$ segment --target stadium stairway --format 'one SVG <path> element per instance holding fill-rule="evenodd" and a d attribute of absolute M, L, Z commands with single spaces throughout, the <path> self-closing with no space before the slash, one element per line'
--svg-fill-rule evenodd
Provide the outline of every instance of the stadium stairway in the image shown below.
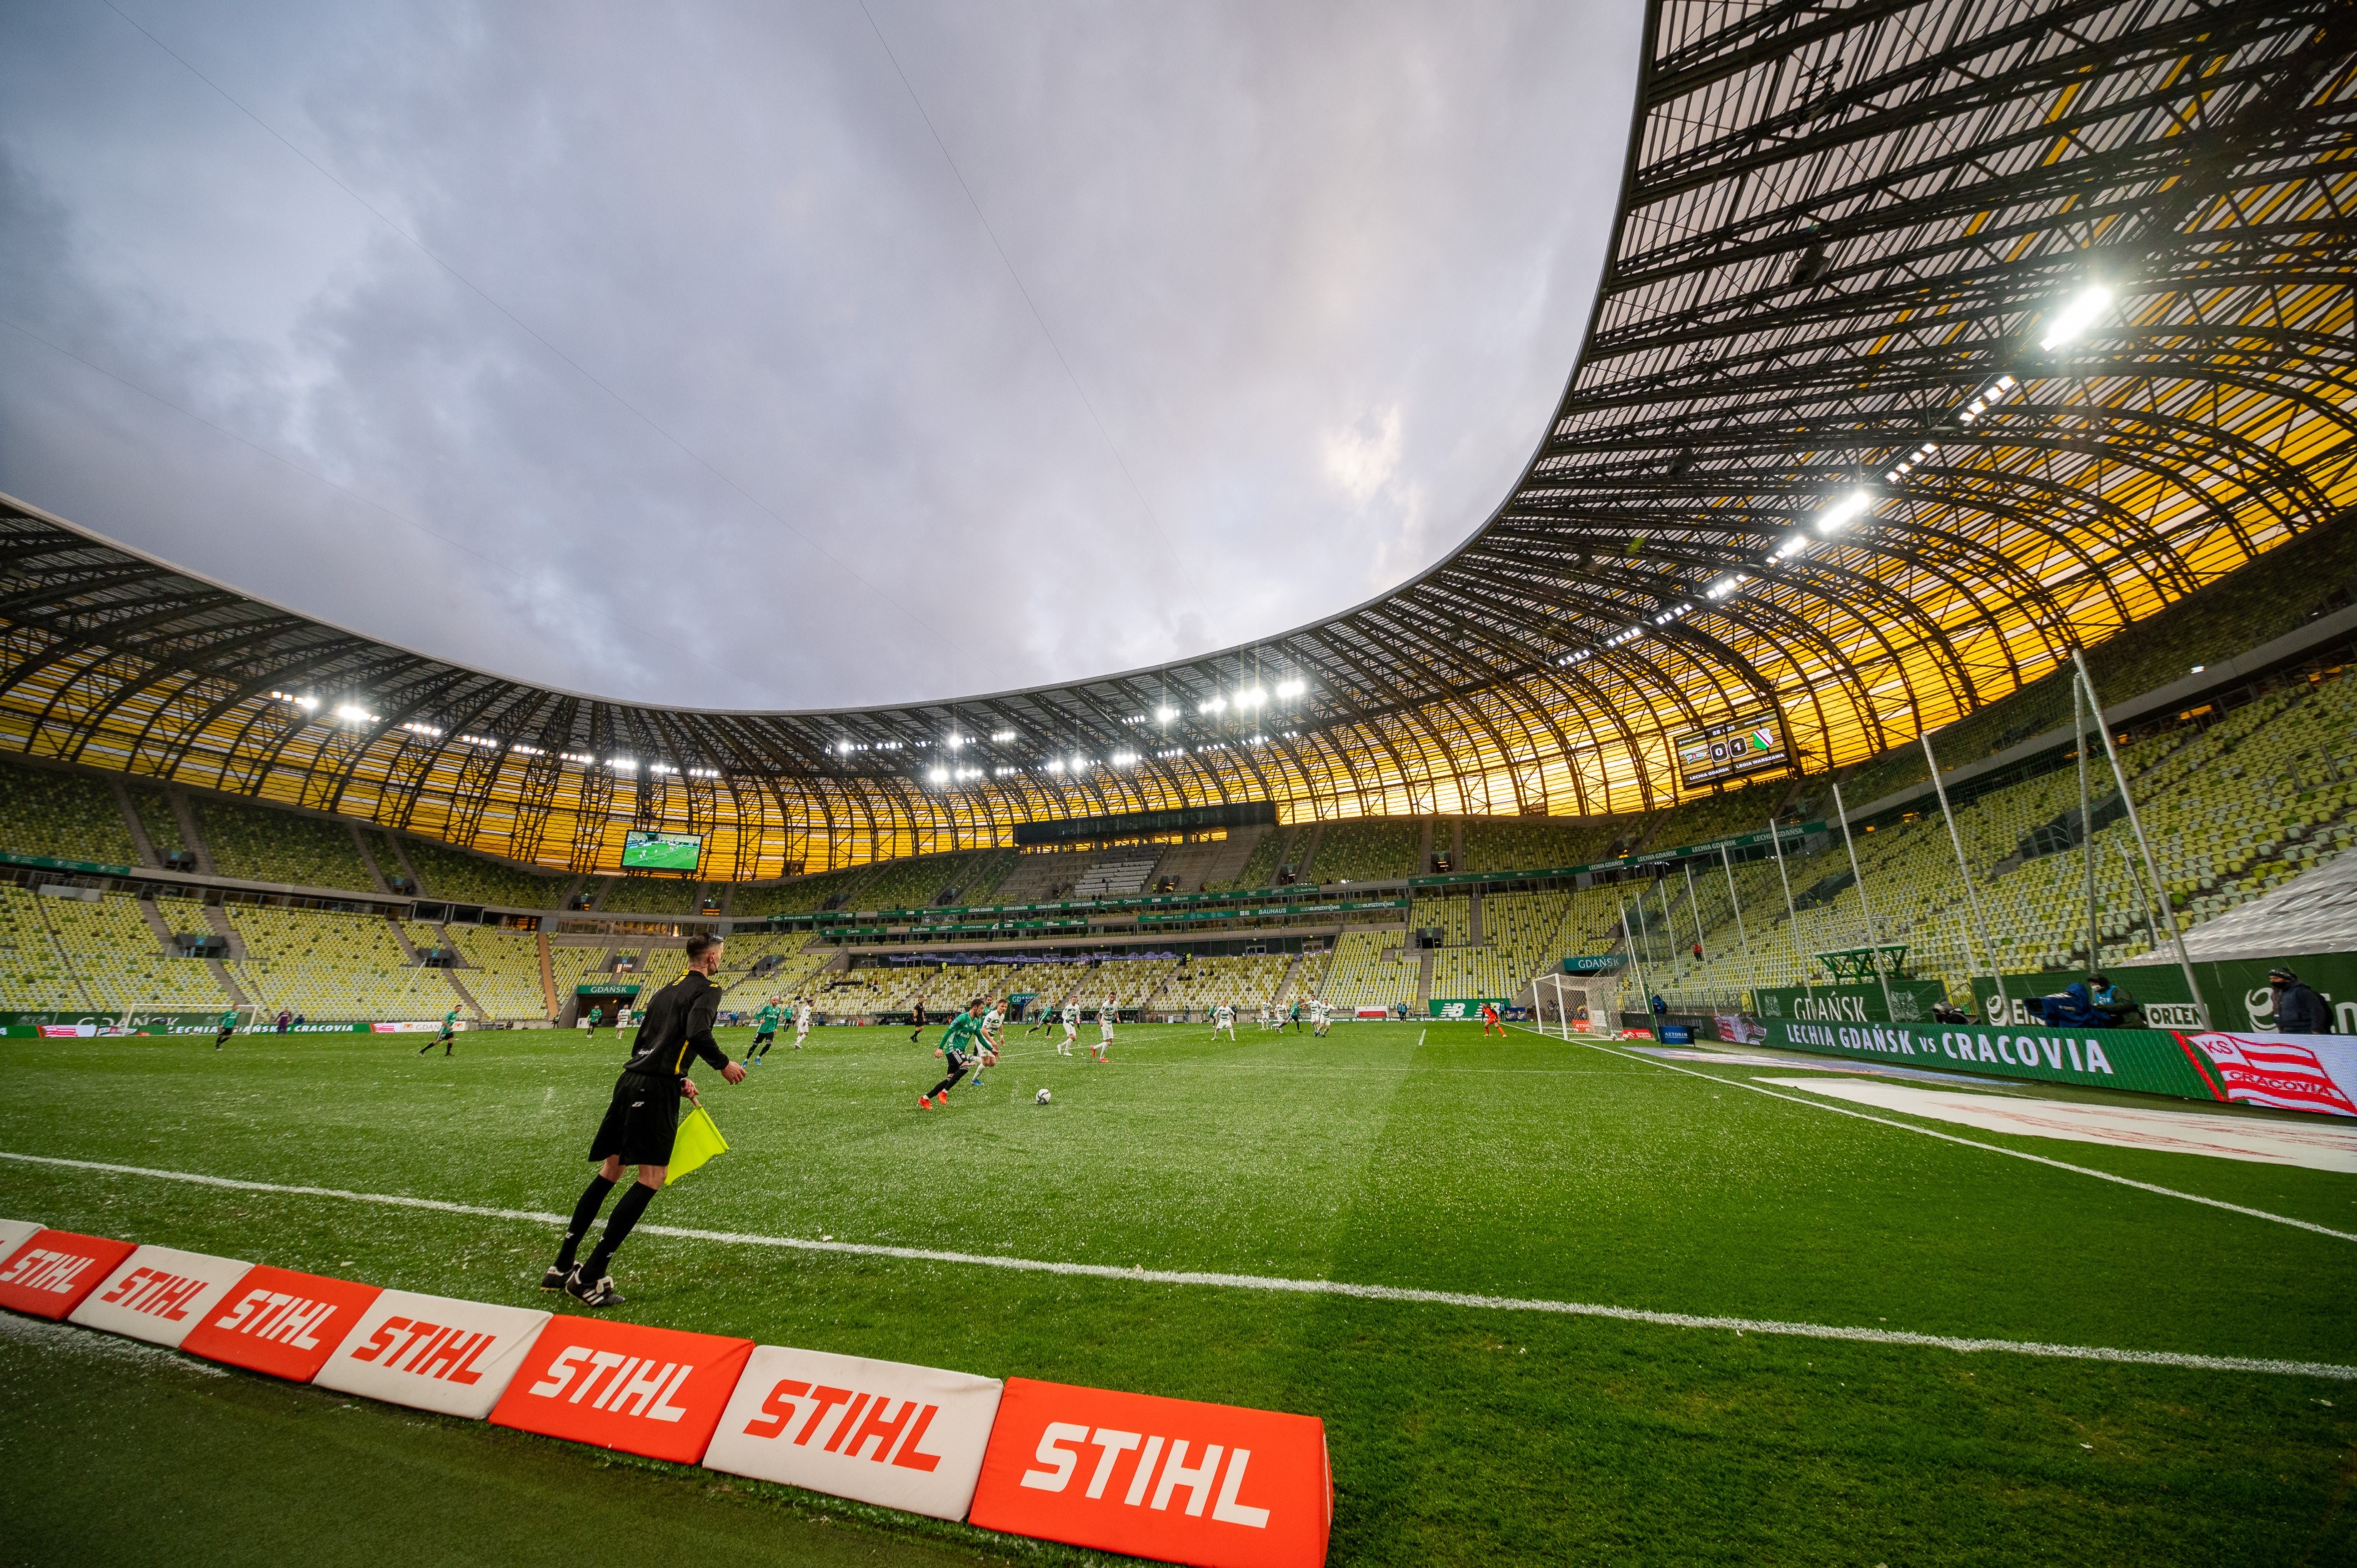
<path fill-rule="evenodd" d="M 135 900 L 150 930 L 156 938 L 159 949 L 168 957 L 174 952 L 176 934 L 156 908 L 154 898 L 142 897 Z"/>
<path fill-rule="evenodd" d="M 374 891 L 389 894 L 393 891 L 391 885 L 384 874 L 378 858 L 371 851 L 368 839 L 357 822 L 348 822 L 346 825 L 362 865 L 370 878 Z"/>
<path fill-rule="evenodd" d="M 462 1005 L 477 1022 L 487 1021 L 488 1015 L 474 996 L 461 981 L 455 971 L 446 970 L 441 972 Z"/>
<path fill-rule="evenodd" d="M 387 918 L 397 942 L 409 962 L 418 964 L 423 962 L 423 955 L 419 952 L 402 921 L 398 918 L 388 915 Z"/>
<path fill-rule="evenodd" d="M 236 961 L 244 961 L 248 956 L 242 937 L 221 906 L 209 904 L 203 907 L 204 916 L 212 931 L 226 941 L 228 959 Z"/>
<path fill-rule="evenodd" d="M 184 845 L 195 857 L 199 873 L 205 875 L 217 875 L 212 855 L 199 828 L 193 807 L 186 790 L 176 786 L 167 786 L 166 796 Z"/>
<path fill-rule="evenodd" d="M 112 791 L 123 816 L 142 865 L 149 867 L 159 867 L 163 862 L 136 809 L 126 785 L 119 777 L 109 779 Z"/>

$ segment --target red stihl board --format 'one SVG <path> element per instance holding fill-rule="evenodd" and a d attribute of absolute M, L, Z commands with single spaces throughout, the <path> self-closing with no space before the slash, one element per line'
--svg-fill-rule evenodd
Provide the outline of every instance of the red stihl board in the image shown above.
<path fill-rule="evenodd" d="M 258 1265 L 182 1341 L 181 1349 L 199 1357 L 297 1381 L 309 1381 L 382 1292 L 378 1286 Z"/>
<path fill-rule="evenodd" d="M 489 1418 L 492 1423 L 681 1463 L 700 1461 L 754 1345 L 750 1341 L 584 1317 L 558 1316 L 545 1324 Z"/>
<path fill-rule="evenodd" d="M 316 1385 L 399 1404 L 478 1420 L 488 1418 L 552 1315 L 547 1312 L 387 1290 L 377 1297 L 313 1380 Z"/>
<path fill-rule="evenodd" d="M 702 1461 L 707 1467 L 952 1520 L 965 1518 L 1001 1398 L 1000 1381 L 960 1372 L 767 1345 L 754 1350 Z"/>
<path fill-rule="evenodd" d="M 1013 1379 L 1006 1382 L 971 1510 L 971 1522 L 984 1528 L 1205 1568 L 1310 1568 L 1324 1562 L 1330 1522 L 1331 1490 L 1322 1422 L 1303 1416 Z"/>
<path fill-rule="evenodd" d="M 249 1262 L 152 1246 L 140 1246 L 118 1265 L 73 1311 L 70 1320 L 81 1325 L 177 1348 L 253 1267 Z"/>
<path fill-rule="evenodd" d="M 55 1320 L 63 1318 L 136 1249 L 133 1243 L 43 1228 L 19 1244 L 0 1265 L 0 1306 L 36 1316 Z"/>

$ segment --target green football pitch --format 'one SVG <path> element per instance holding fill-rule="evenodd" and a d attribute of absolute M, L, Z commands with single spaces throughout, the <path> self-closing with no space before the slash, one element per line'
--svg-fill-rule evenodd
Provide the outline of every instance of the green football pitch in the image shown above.
<path fill-rule="evenodd" d="M 2357 1384 L 2329 1374 L 2357 1364 L 2357 1177 L 2293 1167 L 1977 1133 L 1894 1114 L 1871 1122 L 1752 1081 L 1791 1069 L 1680 1062 L 1461 1025 L 1343 1024 L 1329 1037 L 1125 1027 L 1106 1067 L 1012 1036 L 1008 1058 L 941 1112 L 916 1108 L 939 1065 L 901 1029 L 821 1029 L 732 1087 L 698 1076 L 733 1150 L 662 1196 L 616 1265 L 629 1319 L 828 1350 L 1310 1413 L 1326 1422 L 1337 1487 L 1332 1563 L 2313 1563 L 2357 1562 Z M 5 1552 L 10 1562 L 574 1563 L 731 1552 L 803 1563 L 1076 1562 L 1085 1555 L 278 1384 L 71 1329 L 0 1320 Z M 488 1302 L 552 1305 L 534 1285 L 555 1240 L 546 1223 L 269 1188 L 294 1186 L 533 1212 L 569 1209 L 620 1051 L 551 1031 L 465 1035 L 452 1058 L 383 1036 L 1 1043 L 0 1153 L 140 1168 L 150 1175 L 0 1157 L 0 1215 Z M 1893 1333 L 2323 1365 L 2290 1372 L 1905 1344 Z M 1864 1331 L 1849 1339 L 1542 1309 L 1558 1303 Z M 1482 1298 L 1448 1301 L 1282 1288 L 1280 1282 L 1331 1282 Z M 1076 1275 L 882 1249 L 1102 1266 Z M 198 1185 L 162 1173 L 197 1173 L 260 1186 Z"/>

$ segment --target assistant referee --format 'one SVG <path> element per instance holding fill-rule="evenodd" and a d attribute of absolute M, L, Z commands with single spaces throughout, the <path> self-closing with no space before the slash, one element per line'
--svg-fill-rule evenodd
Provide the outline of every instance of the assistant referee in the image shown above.
<path fill-rule="evenodd" d="M 745 1069 L 721 1051 L 710 1033 L 723 991 L 710 977 L 719 965 L 725 943 L 717 935 L 699 934 L 686 942 L 687 973 L 657 993 L 645 1009 L 627 1062 L 587 1155 L 600 1165 L 576 1204 L 556 1261 L 545 1273 L 541 1288 L 565 1291 L 590 1307 L 605 1307 L 624 1300 L 607 1272 L 612 1258 L 665 1182 L 683 1099 L 698 1093 L 685 1072 L 692 1057 L 716 1066 L 731 1085 L 744 1080 Z M 638 1166 L 638 1181 L 619 1198 L 587 1262 L 576 1263 L 576 1251 L 627 1164 Z"/>

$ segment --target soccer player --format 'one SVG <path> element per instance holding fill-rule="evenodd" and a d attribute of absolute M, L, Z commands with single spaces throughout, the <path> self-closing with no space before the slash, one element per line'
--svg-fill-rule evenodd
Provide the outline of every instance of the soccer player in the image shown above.
<path fill-rule="evenodd" d="M 1293 1026 L 1297 1034 L 1302 1032 L 1303 1015 L 1302 1003 L 1297 999 L 1291 1004 L 1286 1018 Z M 1280 1023 L 1280 1033 L 1283 1026 Z"/>
<path fill-rule="evenodd" d="M 1480 1014 L 1483 1023 L 1483 1036 L 1488 1037 L 1493 1031 L 1501 1037 L 1507 1036 L 1498 1008 L 1492 1004 L 1486 1002 L 1480 1006 Z"/>
<path fill-rule="evenodd" d="M 1234 1039 L 1234 1010 L 1229 1003 L 1222 1002 L 1215 1005 L 1212 1012 L 1213 1032 L 1215 1036 L 1224 1031 L 1232 1043 Z"/>
<path fill-rule="evenodd" d="M 1094 1059 L 1102 1064 L 1107 1061 L 1107 1049 L 1114 1039 L 1117 1008 L 1114 997 L 1108 993 L 1099 1010 L 1100 1039 L 1093 1048 Z"/>
<path fill-rule="evenodd" d="M 977 1064 L 974 1073 L 973 1087 L 980 1088 L 984 1080 L 984 1069 L 997 1063 L 1004 1026 L 1004 1015 L 999 1001 L 993 999 L 988 1002 L 976 1036 L 978 1041 Z"/>
<path fill-rule="evenodd" d="M 916 1000 L 912 1011 L 912 1022 L 914 1026 L 910 1038 L 912 1044 L 920 1044 L 920 1035 L 930 1022 L 924 1000 L 920 997 Z"/>
<path fill-rule="evenodd" d="M 233 1009 L 225 1008 L 219 1017 L 216 1049 L 220 1049 L 233 1034 L 236 1026 L 236 1015 Z"/>
<path fill-rule="evenodd" d="M 771 996 L 756 1014 L 757 1035 L 745 1060 L 746 1066 L 753 1065 L 772 1047 L 781 1014 L 779 996 Z"/>
<path fill-rule="evenodd" d="M 795 1047 L 798 1051 L 803 1048 L 813 1023 L 813 1011 L 811 999 L 806 995 L 800 1002 L 795 1016 L 797 1034 Z"/>
<path fill-rule="evenodd" d="M 439 1036 L 420 1050 L 419 1054 L 428 1054 L 436 1044 L 444 1045 L 446 1056 L 451 1055 L 455 1041 L 455 1026 L 457 1015 L 457 1008 L 454 1005 L 446 1014 L 442 1021 Z"/>
<path fill-rule="evenodd" d="M 564 1291 L 589 1307 L 605 1307 L 624 1300 L 608 1273 L 611 1261 L 666 1179 L 683 1097 L 696 1099 L 697 1090 L 685 1072 L 692 1058 L 699 1058 L 717 1068 L 727 1083 L 742 1083 L 746 1070 L 720 1050 L 710 1033 L 722 992 L 710 977 L 718 967 L 724 944 L 717 935 L 698 934 L 686 942 L 687 971 L 652 998 L 588 1155 L 599 1166 L 576 1204 L 555 1262 L 544 1275 L 542 1289 Z M 620 1198 L 587 1262 L 576 1262 L 577 1249 L 627 1164 L 637 1165 L 637 1180 Z"/>
<path fill-rule="evenodd" d="M 1071 1057 L 1077 1039 L 1078 1026 L 1081 1018 L 1081 1010 L 1076 995 L 1067 998 L 1061 1009 L 1062 1039 L 1059 1047 L 1059 1054 Z"/>
<path fill-rule="evenodd" d="M 1313 998 L 1310 1003 L 1313 1036 L 1323 1037 L 1328 1034 L 1330 1025 L 1332 1009 L 1322 998 Z"/>
<path fill-rule="evenodd" d="M 969 1070 L 971 1059 L 960 1047 L 973 1042 L 981 1028 L 974 1011 L 979 1005 L 978 1000 L 970 1003 L 954 1016 L 946 1027 L 937 1050 L 943 1058 L 949 1069 L 948 1076 L 920 1098 L 920 1108 L 931 1109 L 948 1106 L 947 1093 Z"/>

